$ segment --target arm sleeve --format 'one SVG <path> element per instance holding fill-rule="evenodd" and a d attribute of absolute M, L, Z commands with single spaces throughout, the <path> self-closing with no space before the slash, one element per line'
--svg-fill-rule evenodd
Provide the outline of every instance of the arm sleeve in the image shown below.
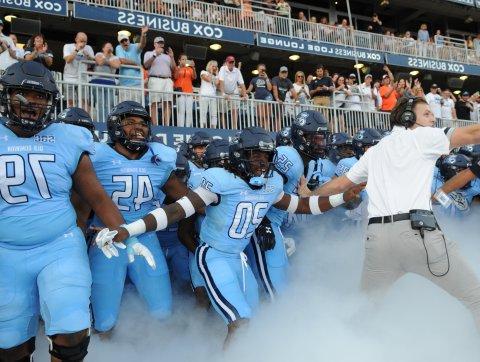
<path fill-rule="evenodd" d="M 202 187 L 198 187 L 192 192 L 195 192 L 203 201 L 207 206 L 218 202 L 218 195 Z"/>
<path fill-rule="evenodd" d="M 225 72 L 223 67 L 221 67 L 219 72 L 218 74 L 218 78 L 220 81 L 224 81 L 224 76 Z"/>
<path fill-rule="evenodd" d="M 366 182 L 368 178 L 368 160 L 370 156 L 371 152 L 370 148 L 351 169 L 346 173 L 346 177 L 351 181 L 356 184 L 359 184 L 363 182 Z"/>
<path fill-rule="evenodd" d="M 65 44 L 63 48 L 63 56 L 64 58 L 68 56 L 72 53 L 73 49 L 71 48 L 71 44 Z"/>
<path fill-rule="evenodd" d="M 147 51 L 144 55 L 144 63 L 151 59 L 153 56 L 153 52 L 148 51 L 148 53 Z"/>

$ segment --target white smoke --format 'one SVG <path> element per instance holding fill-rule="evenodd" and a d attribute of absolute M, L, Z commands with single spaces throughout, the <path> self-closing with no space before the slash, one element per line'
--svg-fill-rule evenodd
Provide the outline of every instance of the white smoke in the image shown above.
<path fill-rule="evenodd" d="M 120 319 L 111 340 L 103 341 L 93 335 L 86 361 L 146 362 L 155 361 L 186 361 L 207 362 L 226 361 L 230 362 L 261 361 L 409 362 L 426 361 L 447 362 L 456 361 L 467 362 L 480 360 L 480 336 L 477 332 L 470 314 L 458 301 L 426 280 L 414 275 L 408 275 L 399 280 L 381 303 L 372 305 L 358 290 L 363 257 L 363 228 L 355 231 L 332 233 L 326 238 L 321 237 L 318 230 L 312 230 L 309 236 L 303 237 L 292 260 L 291 283 L 286 293 L 273 304 L 265 302 L 249 325 L 239 333 L 229 350 L 222 352 L 222 343 L 227 329 L 215 312 L 205 314 L 195 308 L 192 299 L 181 295 L 175 295 L 174 302 L 175 310 L 170 322 L 158 322 L 149 317 L 142 302 L 131 287 L 125 292 Z M 441 219 L 441 224 L 447 236 L 457 241 L 462 252 L 480 275 L 480 227 L 476 213 L 463 222 Z M 37 338 L 36 361 L 49 361 L 46 343 L 43 338 Z"/>

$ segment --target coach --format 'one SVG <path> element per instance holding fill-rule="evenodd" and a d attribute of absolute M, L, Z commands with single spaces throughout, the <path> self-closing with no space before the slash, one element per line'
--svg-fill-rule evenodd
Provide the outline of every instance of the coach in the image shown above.
<path fill-rule="evenodd" d="M 450 149 L 464 145 L 480 143 L 480 125 L 444 129 L 434 128 L 435 117 L 425 100 L 420 98 L 401 98 L 391 113 L 390 120 L 393 129 L 391 135 L 382 139 L 378 145 L 371 147 L 357 163 L 346 174 L 327 183 L 314 192 L 322 196 L 333 195 L 344 191 L 356 184 L 367 182 L 366 188 L 369 198 L 368 211 L 369 217 L 365 245 L 365 256 L 361 286 L 363 290 L 370 294 L 384 294 L 395 281 L 406 273 L 410 272 L 418 274 L 430 280 L 461 301 L 473 314 L 478 328 L 480 329 L 480 283 L 476 275 L 460 254 L 455 242 L 445 239 L 431 211 L 430 191 L 435 163 L 438 157 L 449 153 Z"/>

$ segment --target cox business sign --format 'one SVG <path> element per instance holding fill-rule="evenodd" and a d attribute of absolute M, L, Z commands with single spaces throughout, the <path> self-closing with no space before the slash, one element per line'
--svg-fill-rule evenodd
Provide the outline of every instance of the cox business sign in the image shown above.
<path fill-rule="evenodd" d="M 67 0 L 52 0 L 48 1 L 42 0 L 0 0 L 0 8 L 4 8 L 17 9 L 27 11 L 43 13 L 55 15 L 67 16 Z"/>
<path fill-rule="evenodd" d="M 355 59 L 355 54 L 358 59 L 370 62 L 381 63 L 385 62 L 383 53 L 371 50 L 360 48 L 353 49 L 352 47 L 319 42 L 314 42 L 301 39 L 278 36 L 267 34 L 258 34 L 257 41 L 257 46 L 286 50 L 295 51 L 323 56 L 340 58 Z"/>
<path fill-rule="evenodd" d="M 480 66 L 477 66 L 459 63 L 432 59 L 428 59 L 401 55 L 387 54 L 387 62 L 393 65 L 402 66 L 412 68 L 426 69 L 427 70 L 444 72 L 461 74 L 480 75 Z"/>
<path fill-rule="evenodd" d="M 246 31 L 195 22 L 152 14 L 148 14 L 134 11 L 121 10 L 113 8 L 109 8 L 95 7 L 76 2 L 74 5 L 74 17 L 81 19 L 138 27 L 148 26 L 151 29 L 160 31 L 193 36 L 217 40 L 222 40 L 254 45 L 254 38 L 253 33 Z"/>

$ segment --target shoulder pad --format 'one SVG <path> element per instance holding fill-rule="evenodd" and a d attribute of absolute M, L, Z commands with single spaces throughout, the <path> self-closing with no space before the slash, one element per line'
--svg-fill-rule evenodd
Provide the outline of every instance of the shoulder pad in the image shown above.
<path fill-rule="evenodd" d="M 222 168 L 213 167 L 215 168 L 210 168 L 206 170 L 202 173 L 201 187 L 202 187 L 210 191 L 218 194 L 222 194 L 226 190 L 228 189 L 228 181 L 231 177 L 231 173 Z"/>
<path fill-rule="evenodd" d="M 151 142 L 148 144 L 150 150 L 157 159 L 162 162 L 172 163 L 175 164 L 176 162 L 176 153 L 174 149 L 161 143 L 157 142 Z"/>

